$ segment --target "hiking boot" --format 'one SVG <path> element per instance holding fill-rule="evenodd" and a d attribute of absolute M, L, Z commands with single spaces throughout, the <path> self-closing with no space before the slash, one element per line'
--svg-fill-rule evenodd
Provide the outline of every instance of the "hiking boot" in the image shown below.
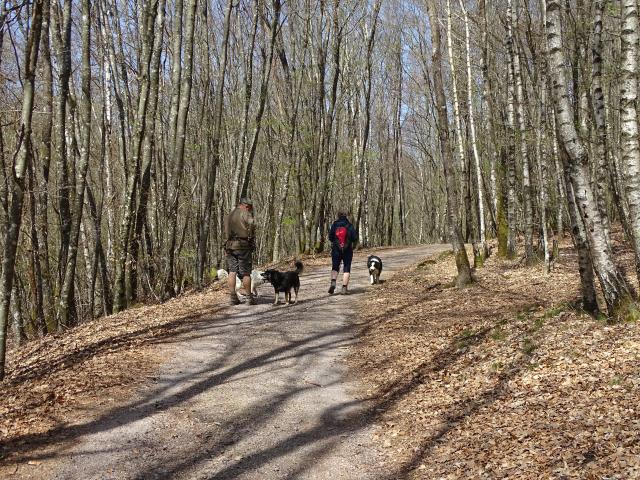
<path fill-rule="evenodd" d="M 329 294 L 333 294 L 335 292 L 335 288 L 336 288 L 335 284 L 331 284 L 331 285 L 328 291 Z"/>
<path fill-rule="evenodd" d="M 341 291 L 342 295 L 348 295 L 349 293 L 346 285 L 343 285 Z"/>
<path fill-rule="evenodd" d="M 231 296 L 230 294 L 230 299 L 229 301 L 230 305 L 238 305 L 241 303 L 237 295 L 238 294 L 232 294 Z"/>
<path fill-rule="evenodd" d="M 252 295 L 248 295 L 247 300 L 247 305 L 256 305 L 257 303 L 255 297 Z"/>

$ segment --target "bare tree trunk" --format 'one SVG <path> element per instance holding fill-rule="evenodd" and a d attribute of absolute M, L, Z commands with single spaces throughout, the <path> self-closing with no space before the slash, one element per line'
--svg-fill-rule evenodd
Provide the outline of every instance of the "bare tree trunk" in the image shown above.
<path fill-rule="evenodd" d="M 640 280 L 640 146 L 638 128 L 638 114 L 636 105 L 638 94 L 638 43 L 639 39 L 638 24 L 638 6 L 636 0 L 622 0 L 621 24 L 622 56 L 621 61 L 622 81 L 620 94 L 621 152 L 622 159 L 626 172 L 626 191 L 629 209 L 629 222 L 631 227 L 636 261 L 636 273 Z"/>
<path fill-rule="evenodd" d="M 146 22 L 141 57 L 141 71 L 139 72 L 140 90 L 134 128 L 135 133 L 132 144 L 132 162 L 134 166 L 134 173 L 129 176 L 124 194 L 116 260 L 116 269 L 114 287 L 114 310 L 118 312 L 126 308 L 127 304 L 126 273 L 132 227 L 132 221 L 135 209 L 135 194 L 139 178 L 140 160 L 146 127 L 146 120 L 150 87 L 150 64 L 152 51 L 151 47 L 155 22 L 158 17 L 157 10 L 151 10 L 152 4 L 148 2 L 145 14 Z"/>
<path fill-rule="evenodd" d="M 460 288 L 472 281 L 470 266 L 462 237 L 457 210 L 458 205 L 455 184 L 455 180 L 451 163 L 453 157 L 449 137 L 447 105 L 442 77 L 442 60 L 440 27 L 436 12 L 435 5 L 432 0 L 427 3 L 427 7 L 432 34 L 433 49 L 432 53 L 433 75 L 433 83 L 437 112 L 437 127 L 445 175 L 447 200 L 448 220 L 450 235 L 455 257 L 458 274 L 456 279 L 456 283 Z"/>
<path fill-rule="evenodd" d="M 262 119 L 265 109 L 273 60 L 276 37 L 278 32 L 281 6 L 280 0 L 273 0 L 273 16 L 270 30 L 271 34 L 269 50 L 269 54 L 263 60 L 260 91 L 259 104 L 255 119 L 255 128 L 247 159 L 245 172 L 240 197 L 247 196 L 252 169 L 262 125 Z"/>
<path fill-rule="evenodd" d="M 4 231 L 4 248 L 0 278 L 0 381 L 4 379 L 5 370 L 6 348 L 8 318 L 10 310 L 11 294 L 13 288 L 16 253 L 19 235 L 23 204 L 25 184 L 25 177 L 31 157 L 31 149 L 32 118 L 34 103 L 35 78 L 41 33 L 43 18 L 43 0 L 35 0 L 31 25 L 26 44 L 24 56 L 24 87 L 18 143 L 18 150 L 10 184 L 11 194 L 11 199 L 7 221 Z"/>
<path fill-rule="evenodd" d="M 186 124 L 191 98 L 195 20 L 198 0 L 190 0 L 187 9 L 185 24 L 184 72 L 181 79 L 180 98 L 173 156 L 174 163 L 172 185 L 168 206 L 169 220 L 169 231 L 167 277 L 165 284 L 165 294 L 175 296 L 175 264 L 178 216 L 178 206 L 181 181 L 183 171 L 186 134 Z"/>
<path fill-rule="evenodd" d="M 277 262 L 280 258 L 280 247 L 282 232 L 282 224 L 284 216 L 284 211 L 289 188 L 289 183 L 291 171 L 293 167 L 293 162 L 290 162 L 286 168 L 285 175 L 281 188 L 278 211 L 275 220 L 275 229 L 271 260 Z"/>
<path fill-rule="evenodd" d="M 596 163 L 596 180 L 598 207 L 602 216 L 603 226 L 607 234 L 610 228 L 606 200 L 609 165 L 607 143 L 607 130 L 604 93 L 602 85 L 602 70 L 603 66 L 602 51 L 602 35 L 603 25 L 602 21 L 603 13 L 607 0 L 594 0 L 593 36 L 592 45 L 592 70 L 591 83 L 593 111 L 596 129 L 595 159 Z"/>
<path fill-rule="evenodd" d="M 530 166 L 526 136 L 526 122 L 524 108 L 524 99 L 522 74 L 521 69 L 519 52 L 515 40 L 514 28 L 517 23 L 517 14 L 516 9 L 512 8 L 512 0 L 508 0 L 508 11 L 509 23 L 508 34 L 510 41 L 506 42 L 510 50 L 510 54 L 512 58 L 511 63 L 513 71 L 513 79 L 515 83 L 516 103 L 516 116 L 519 133 L 520 152 L 522 160 L 523 174 L 523 187 L 522 191 L 523 203 L 524 224 L 525 256 L 527 263 L 535 262 L 536 258 L 533 248 L 533 216 L 530 171 Z"/>
<path fill-rule="evenodd" d="M 488 37 L 488 20 L 485 0 L 479 0 L 479 14 L 482 18 L 482 79 L 483 83 L 482 100 L 486 113 L 491 142 L 493 147 L 491 166 L 491 187 L 496 233 L 498 240 L 498 255 L 502 257 L 508 257 L 508 227 L 506 215 L 505 195 L 506 177 L 505 161 L 506 157 L 505 147 L 498 142 L 497 127 L 495 120 L 496 114 L 492 97 L 492 86 L 489 74 L 489 61 L 488 52 L 489 48 Z"/>
<path fill-rule="evenodd" d="M 165 0 L 159 0 L 155 28 L 148 34 L 153 36 L 153 44 L 149 67 L 149 94 L 145 125 L 140 182 L 140 192 L 138 205 L 135 217 L 134 235 L 131 247 L 131 267 L 129 271 L 129 290 L 131 294 L 131 301 L 135 302 L 137 298 L 137 286 L 139 266 L 139 253 L 143 244 L 142 234 L 143 228 L 147 228 L 147 210 L 151 185 L 151 169 L 155 147 L 156 127 L 156 116 L 158 103 L 160 68 L 165 20 Z M 154 279 L 154 270 L 149 269 L 148 274 L 152 283 Z M 147 258 L 151 255 L 151 249 L 147 248 Z M 147 246 L 152 245 L 148 241 Z"/>
<path fill-rule="evenodd" d="M 253 76 L 254 54 L 258 26 L 260 13 L 259 1 L 255 0 L 253 6 L 254 10 L 253 15 L 253 19 L 249 50 L 247 56 L 246 72 L 244 82 L 244 99 L 240 146 L 239 152 L 236 156 L 236 160 L 233 177 L 234 181 L 231 192 L 231 203 L 234 204 L 238 202 L 240 198 L 241 183 L 244 169 L 244 160 L 248 141 L 249 123 L 249 113 L 253 87 Z"/>
<path fill-rule="evenodd" d="M 17 339 L 18 345 L 23 345 L 27 340 L 22 303 L 22 293 L 24 290 L 18 277 L 14 283 L 12 294 L 13 301 L 11 305 L 12 315 L 13 320 L 12 323 Z"/>
<path fill-rule="evenodd" d="M 28 181 L 30 228 L 31 245 L 30 266 L 31 270 L 30 275 L 30 285 L 35 313 L 35 323 L 38 335 L 44 336 L 47 332 L 44 310 L 43 285 L 42 267 L 40 261 L 43 255 L 40 245 L 40 236 L 38 230 L 36 196 L 34 192 L 35 186 L 33 167 L 31 163 L 28 164 Z"/>
<path fill-rule="evenodd" d="M 572 232 L 572 238 L 578 254 L 578 261 L 581 283 L 582 305 L 584 310 L 592 314 L 597 314 L 599 310 L 594 281 L 593 264 L 590 256 L 587 236 L 573 190 L 571 179 L 571 171 L 570 160 L 565 150 L 561 147 L 562 162 L 564 166 L 562 175 L 566 190 L 569 209 L 569 217 L 571 222 Z"/>
<path fill-rule="evenodd" d="M 80 163 L 78 167 L 79 173 L 78 184 L 76 188 L 75 201 L 71 212 L 72 216 L 67 263 L 59 301 L 58 318 L 58 326 L 64 328 L 68 327 L 76 323 L 73 291 L 75 280 L 75 274 L 77 254 L 84 202 L 84 197 L 91 139 L 91 70 L 90 59 L 91 37 L 90 20 L 91 0 L 82 0 L 82 61 L 81 86 L 82 94 L 80 103 L 82 128 L 82 142 L 80 150 Z"/>
<path fill-rule="evenodd" d="M 395 60 L 395 67 L 397 67 L 397 89 L 394 96 L 395 103 L 393 111 L 392 127 L 393 137 L 393 160 L 390 174 L 392 179 L 390 192 L 389 213 L 387 216 L 389 223 L 387 227 L 387 245 L 393 245 L 393 230 L 395 219 L 395 199 L 398 198 L 399 210 L 401 242 L 404 243 L 404 237 L 402 219 L 402 200 L 399 192 L 400 186 L 400 170 L 399 166 L 401 153 L 402 129 L 401 125 L 402 105 L 402 44 L 401 32 L 397 32 L 398 38 L 396 47 L 398 52 L 394 52 Z"/>
<path fill-rule="evenodd" d="M 38 189 L 39 193 L 37 197 L 38 225 L 40 245 L 40 262 L 42 273 L 42 292 L 45 323 L 49 332 L 57 329 L 53 323 L 55 316 L 53 309 L 52 292 L 52 281 L 49 254 L 49 219 L 48 215 L 49 197 L 48 193 L 52 147 L 51 143 L 53 126 L 53 71 L 51 59 L 50 23 L 51 15 L 50 0 L 44 0 L 43 5 L 43 16 L 41 50 L 44 63 L 44 72 L 43 79 L 45 96 L 44 101 L 45 115 L 43 121 L 43 127 L 41 144 L 40 165 L 34 173 L 37 182 L 39 181 Z"/>
<path fill-rule="evenodd" d="M 296 135 L 298 131 L 298 116 L 301 99 L 300 90 L 302 83 L 302 76 L 299 84 L 295 87 L 286 54 L 283 48 L 279 48 L 278 54 L 284 75 L 287 88 L 286 93 L 289 97 L 290 107 L 291 111 L 286 115 L 288 120 L 289 128 L 289 139 L 287 147 L 287 157 L 288 165 L 285 171 L 285 176 L 282 183 L 279 201 L 279 205 L 275 220 L 275 229 L 271 260 L 277 262 L 280 258 L 280 247 L 282 240 L 282 230 L 285 207 L 289 189 L 291 173 L 293 169 L 297 164 L 295 160 L 295 147 Z"/>
<path fill-rule="evenodd" d="M 564 205 L 568 204 L 566 188 L 565 187 L 565 183 L 561 180 L 563 168 L 560 163 L 560 155 L 558 149 L 558 144 L 559 144 L 557 132 L 557 127 L 555 115 L 552 115 L 552 134 L 553 136 L 552 147 L 555 169 L 557 176 L 556 186 L 557 190 L 558 202 L 556 216 L 556 236 L 561 239 L 564 235 L 564 225 L 563 221 L 564 215 Z"/>
<path fill-rule="evenodd" d="M 228 55 L 230 24 L 231 14 L 233 6 L 233 0 L 228 0 L 225 16 L 222 49 L 222 56 L 218 84 L 214 104 L 214 116 L 213 133 L 211 141 L 211 159 L 209 159 L 209 168 L 206 178 L 207 183 L 205 197 L 205 202 L 203 211 L 204 215 L 200 225 L 196 274 L 196 281 L 201 284 L 203 280 L 207 256 L 207 248 L 209 236 L 209 232 L 211 228 L 211 216 L 213 212 L 213 202 L 215 191 L 215 187 L 217 172 L 221 159 L 222 121 L 224 90 L 226 70 Z"/>
<path fill-rule="evenodd" d="M 478 198 L 478 213 L 480 240 L 481 245 L 480 250 L 480 255 L 474 263 L 478 266 L 482 266 L 489 253 L 486 241 L 486 231 L 484 205 L 483 184 L 480 158 L 478 150 L 476 135 L 475 118 L 473 106 L 473 80 L 471 68 L 470 36 L 469 21 L 466 9 L 463 0 L 459 0 L 460 7 L 462 11 L 465 28 L 465 42 L 467 77 L 468 113 L 469 117 L 469 125 L 471 137 L 471 145 L 475 162 Z"/>
<path fill-rule="evenodd" d="M 103 74 L 101 79 L 102 85 L 104 107 L 103 108 L 103 145 L 104 151 L 102 168 L 104 173 L 106 189 L 106 203 L 110 206 L 115 204 L 116 198 L 114 191 L 112 168 L 113 162 L 112 157 L 113 143 L 112 136 L 113 110 L 111 90 L 111 84 L 112 82 L 117 95 L 117 84 L 112 81 L 112 72 L 111 65 L 115 64 L 115 60 L 112 62 L 110 43 L 107 40 L 107 32 L 109 28 L 105 11 L 104 2 L 98 2 L 100 32 L 102 49 Z M 114 257 L 114 251 L 115 221 L 114 208 L 107 208 L 107 227 L 106 231 L 107 237 L 107 249 L 106 255 L 111 261 Z"/>
<path fill-rule="evenodd" d="M 600 215 L 589 179 L 587 153 L 576 131 L 573 108 L 569 100 L 565 67 L 561 21 L 561 8 L 559 0 L 546 0 L 545 19 L 547 43 L 547 56 L 553 88 L 559 137 L 569 157 L 570 172 L 573 191 L 587 233 L 590 253 L 603 293 L 609 315 L 615 318 L 625 318 L 634 307 L 634 293 L 614 261 L 613 253 L 601 221 Z"/>
<path fill-rule="evenodd" d="M 58 103 L 56 110 L 57 163 L 58 167 L 59 196 L 58 203 L 60 219 L 60 250 L 58 258 L 58 277 L 61 285 L 64 275 L 64 268 L 66 267 L 71 228 L 70 195 L 72 187 L 70 183 L 70 178 L 67 155 L 67 107 L 67 102 L 69 94 L 69 84 L 71 73 L 71 22 L 72 0 L 64 0 L 62 24 L 57 26 L 61 33 L 61 37 L 57 52 L 59 67 Z"/>
<path fill-rule="evenodd" d="M 336 153 L 331 151 L 331 135 L 333 131 L 339 81 L 341 69 L 341 47 L 343 36 L 342 28 L 339 23 L 339 10 L 340 0 L 334 0 L 332 26 L 334 32 L 332 45 L 333 73 L 331 81 L 331 92 L 329 100 L 329 108 L 325 114 L 324 102 L 321 107 L 324 115 L 324 130 L 321 139 L 321 146 L 319 160 L 321 174 L 320 183 L 319 201 L 315 218 L 313 222 L 314 227 L 312 238 L 312 244 L 315 251 L 323 251 L 325 238 L 324 233 L 327 208 L 327 195 L 330 185 L 329 180 Z"/>
<path fill-rule="evenodd" d="M 507 98 L 507 111 L 508 123 L 507 128 L 508 134 L 506 164 L 507 196 L 507 223 L 508 227 L 507 250 L 507 258 L 513 258 L 516 254 L 517 215 L 516 208 L 516 153 L 515 149 L 516 137 L 515 114 L 515 90 L 513 74 L 513 70 L 510 64 L 512 60 L 509 60 L 508 73 Z"/>
<path fill-rule="evenodd" d="M 103 315 L 111 315 L 113 306 L 110 289 L 110 282 L 108 273 L 107 262 L 101 239 L 101 220 L 97 210 L 95 199 L 89 185 L 87 185 L 87 198 L 92 219 L 94 224 L 95 240 L 94 253 L 95 261 L 100 272 L 100 279 L 101 295 Z"/>
<path fill-rule="evenodd" d="M 448 56 L 451 74 L 451 86 L 453 99 L 453 112 L 457 153 L 457 160 L 459 165 L 461 192 L 464 203 L 464 212 L 463 216 L 466 220 L 467 226 L 469 227 L 469 218 L 471 214 L 471 210 L 469 190 L 469 185 L 467 181 L 467 161 L 465 157 L 464 139 L 462 134 L 460 105 L 458 96 L 457 79 L 454 56 L 453 43 L 451 1 L 447 0 L 446 6 L 447 12 L 447 38 Z M 464 239 L 468 239 L 471 231 L 468 227 Z"/>
<path fill-rule="evenodd" d="M 543 71 L 541 80 L 539 82 L 539 90 L 541 99 L 539 103 L 537 124 L 538 130 L 536 137 L 536 156 L 538 169 L 539 189 L 539 207 L 541 234 L 541 241 L 543 249 L 545 268 L 546 273 L 550 273 L 551 263 L 547 223 L 547 207 L 548 199 L 547 184 L 548 178 L 546 140 L 546 132 L 548 129 L 546 122 L 546 115 L 547 111 L 546 100 L 547 87 L 545 74 Z"/>
<path fill-rule="evenodd" d="M 355 217 L 358 228 L 362 225 L 364 227 L 359 231 L 362 245 L 366 247 L 369 243 L 368 232 L 368 192 L 369 186 L 367 148 L 371 125 L 371 104 L 373 55 L 377 25 L 382 0 L 376 0 L 373 9 L 371 23 L 371 29 L 367 41 L 367 46 L 364 105 L 364 125 L 362 131 L 361 154 L 360 170 L 362 191 L 359 200 Z"/>
<path fill-rule="evenodd" d="M 169 115 L 169 134 L 168 143 L 172 148 L 176 141 L 176 133 L 178 118 L 178 113 L 181 88 L 182 58 L 183 32 L 182 28 L 184 8 L 184 0 L 175 0 L 172 31 L 171 44 L 172 55 L 171 60 L 171 82 L 172 90 Z"/>

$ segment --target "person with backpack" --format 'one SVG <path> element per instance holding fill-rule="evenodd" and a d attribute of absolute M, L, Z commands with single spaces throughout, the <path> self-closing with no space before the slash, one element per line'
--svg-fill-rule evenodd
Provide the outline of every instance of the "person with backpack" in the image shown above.
<path fill-rule="evenodd" d="M 247 304 L 255 305 L 256 301 L 252 293 L 251 286 L 252 254 L 255 248 L 255 220 L 253 214 L 253 202 L 247 198 L 241 198 L 237 207 L 225 218 L 225 250 L 228 269 L 228 285 L 231 305 L 238 305 L 240 301 L 236 292 L 236 275 L 240 278 L 242 285 L 247 293 Z"/>
<path fill-rule="evenodd" d="M 340 264 L 343 263 L 343 279 L 342 294 L 348 294 L 348 286 L 353 255 L 353 249 L 358 240 L 358 235 L 352 224 L 350 223 L 344 210 L 338 211 L 338 218 L 331 226 L 328 238 L 332 245 L 331 255 L 332 259 L 331 284 L 328 293 L 332 295 L 335 291 L 337 278 L 339 273 Z"/>

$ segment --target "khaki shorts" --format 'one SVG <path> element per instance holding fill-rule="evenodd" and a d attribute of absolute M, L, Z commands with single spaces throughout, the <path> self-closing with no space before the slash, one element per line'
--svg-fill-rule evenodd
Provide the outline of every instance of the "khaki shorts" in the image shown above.
<path fill-rule="evenodd" d="M 226 251 L 226 257 L 229 274 L 230 273 L 234 272 L 238 274 L 239 278 L 250 275 L 252 270 L 252 254 L 251 250 L 235 250 L 231 251 Z"/>

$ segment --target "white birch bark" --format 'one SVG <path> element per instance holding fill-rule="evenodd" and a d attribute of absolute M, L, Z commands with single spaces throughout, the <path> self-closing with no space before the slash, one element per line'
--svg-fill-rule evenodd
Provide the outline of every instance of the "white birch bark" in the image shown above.
<path fill-rule="evenodd" d="M 564 205 L 567 204 L 567 194 L 565 184 L 562 180 L 562 175 L 563 169 L 560 162 L 558 147 L 559 140 L 557 137 L 557 125 L 555 115 L 552 115 L 552 129 L 552 149 L 554 164 L 556 175 L 557 201 L 556 222 L 556 230 L 555 234 L 560 240 L 564 235 Z"/>
<path fill-rule="evenodd" d="M 450 67 L 454 120 L 455 132 L 456 140 L 457 158 L 458 163 L 461 174 L 461 186 L 466 182 L 465 165 L 466 163 L 462 133 L 460 107 L 457 85 L 457 78 L 454 58 L 452 32 L 452 22 L 451 1 L 447 0 L 446 6 L 447 12 L 447 42 L 448 56 Z M 460 192 L 465 192 L 463 187 Z M 469 215 L 470 211 L 465 213 Z"/>
<path fill-rule="evenodd" d="M 113 236 L 115 232 L 115 223 L 114 214 L 116 198 L 114 192 L 112 176 L 112 161 L 111 157 L 112 143 L 112 126 L 113 110 L 111 88 L 111 71 L 109 59 L 109 50 L 107 46 L 107 27 L 101 1 L 97 5 L 101 19 L 99 23 L 100 27 L 102 50 L 102 64 L 103 74 L 101 77 L 101 87 L 104 105 L 103 109 L 104 121 L 105 150 L 103 171 L 105 176 L 106 191 L 107 219 L 107 257 L 111 262 L 113 259 Z"/>
<path fill-rule="evenodd" d="M 546 20 L 547 56 L 555 103 L 555 115 L 557 119 L 559 138 L 569 157 L 571 181 L 575 198 L 587 233 L 590 253 L 603 293 L 609 315 L 613 317 L 625 316 L 632 305 L 634 295 L 623 275 L 615 263 L 611 248 L 602 224 L 594 193 L 589 180 L 588 159 L 587 152 L 576 130 L 574 121 L 575 117 L 568 93 L 561 22 L 561 6 L 559 0 L 546 0 Z"/>
<path fill-rule="evenodd" d="M 603 12 L 607 0 L 594 0 L 593 38 L 592 43 L 592 67 L 591 92 L 596 130 L 595 160 L 596 168 L 596 182 L 598 198 L 598 207 L 602 216 L 603 225 L 608 234 L 610 228 L 606 201 L 609 164 L 607 144 L 607 130 L 604 93 L 602 83 L 602 71 L 603 67 L 602 48 Z"/>
<path fill-rule="evenodd" d="M 515 40 L 514 28 L 517 24 L 517 12 L 512 4 L 512 0 L 508 0 L 507 16 L 508 14 L 510 24 L 508 30 L 509 40 L 507 44 L 509 48 L 509 52 L 512 59 L 513 79 L 515 83 L 516 109 L 516 117 L 519 134 L 520 155 L 522 160 L 523 176 L 522 180 L 523 188 L 522 192 L 524 225 L 525 247 L 525 255 L 527 262 L 531 262 L 535 260 L 535 255 L 533 249 L 533 217 L 530 170 L 530 165 L 526 135 L 526 121 L 524 107 L 525 98 L 524 100 L 523 84 L 519 52 Z"/>
<path fill-rule="evenodd" d="M 545 145 L 547 144 L 546 139 L 546 135 L 547 127 L 545 119 L 546 107 L 546 78 L 543 72 L 539 90 L 541 98 L 538 110 L 538 131 L 536 137 L 536 154 L 538 170 L 539 188 L 539 208 L 541 232 L 541 237 L 544 254 L 545 272 L 550 274 L 550 254 L 546 213 L 548 200 L 547 183 L 547 167 L 548 163 Z"/>
<path fill-rule="evenodd" d="M 626 175 L 626 190 L 629 212 L 629 221 L 632 233 L 636 262 L 636 273 L 640 279 L 640 144 L 639 140 L 637 110 L 636 104 L 638 95 L 638 43 L 639 39 L 638 26 L 638 8 L 636 0 L 622 0 L 622 11 L 621 40 L 622 54 L 620 67 L 622 72 L 620 96 L 620 109 L 621 153 Z"/>
<path fill-rule="evenodd" d="M 465 28 L 465 42 L 467 77 L 467 87 L 468 105 L 469 123 L 471 138 L 470 138 L 475 163 L 478 193 L 479 224 L 482 260 L 487 256 L 488 252 L 486 241 L 486 233 L 484 205 L 483 183 L 482 178 L 481 163 L 477 145 L 474 108 L 473 105 L 473 82 L 471 66 L 470 39 L 469 19 L 463 0 L 459 0 L 460 7 L 462 12 Z"/>

